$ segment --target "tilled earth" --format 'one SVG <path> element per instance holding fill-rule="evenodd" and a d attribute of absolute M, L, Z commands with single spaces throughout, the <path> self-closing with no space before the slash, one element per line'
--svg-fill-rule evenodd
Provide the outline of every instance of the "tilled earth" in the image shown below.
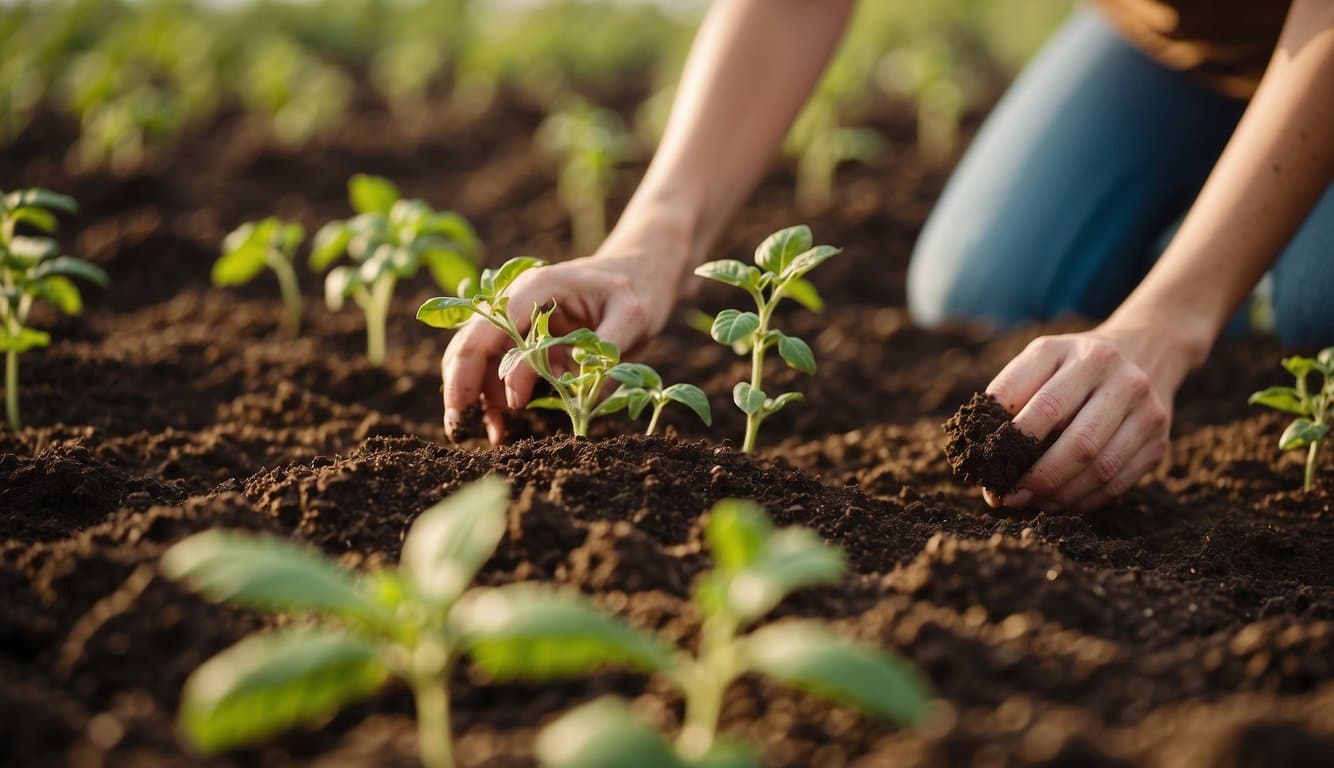
<path fill-rule="evenodd" d="M 65 170 L 72 126 L 49 116 L 0 157 L 5 188 L 42 184 L 76 195 L 86 208 L 67 228 L 69 250 L 105 266 L 114 281 L 79 320 L 39 317 L 59 341 L 23 360 L 24 431 L 0 433 L 0 764 L 149 766 L 198 764 L 172 726 L 181 684 L 195 665 L 266 621 L 257 615 L 204 603 L 157 575 L 156 559 L 176 539 L 215 525 L 260 530 L 312 543 L 352 568 L 396 560 L 404 531 L 418 512 L 474 477 L 502 473 L 514 484 L 508 535 L 480 577 L 487 584 L 535 578 L 574 586 L 635 624 L 691 644 L 698 625 L 687 599 L 692 579 L 709 564 L 701 545 L 701 513 L 723 496 L 755 497 L 783 524 L 807 524 L 847 550 L 851 569 L 840 585 L 796 594 L 777 613 L 827 618 L 847 635 L 895 649 L 922 667 L 942 698 L 924 727 L 903 731 L 753 678 L 728 693 L 724 728 L 755 743 L 778 766 L 980 765 L 1334 765 L 1334 523 L 1329 482 L 1302 494 L 1300 457 L 1276 452 L 1283 419 L 1245 406 L 1248 392 L 1281 379 L 1275 343 L 1227 340 L 1179 398 L 1171 458 L 1151 480 L 1096 515 L 997 515 L 949 472 L 940 423 L 1037 334 L 1081 328 L 1079 320 L 991 337 L 976 328 L 915 329 L 904 311 L 903 278 L 912 241 L 948 170 L 922 163 L 912 151 L 911 120 L 889 111 L 876 122 L 897 148 L 875 167 L 845 171 L 832 212 L 809 218 L 791 209 L 789 176 L 777 170 L 740 216 L 718 254 L 747 259 L 750 245 L 775 228 L 809 220 L 818 239 L 847 249 L 815 276 L 830 305 L 822 316 L 789 312 L 783 327 L 811 341 L 821 368 L 814 379 L 775 369 L 772 379 L 807 396 L 767 423 L 755 459 L 735 450 L 743 422 L 728 393 L 747 365 L 679 320 L 642 355 L 670 380 L 696 382 L 713 396 L 714 431 L 669 412 L 666 438 L 619 436 L 635 428 L 616 420 L 580 442 L 561 434 L 559 420 L 516 416 L 511 446 L 446 445 L 440 426 L 438 360 L 447 338 L 413 321 L 413 309 L 434 291 L 424 281 L 403 286 L 394 306 L 388 364 L 380 371 L 363 362 L 361 317 L 318 307 L 318 279 L 307 274 L 306 335 L 293 342 L 277 335 L 280 307 L 267 277 L 240 292 L 210 289 L 206 275 L 222 234 L 245 219 L 275 213 L 314 226 L 347 212 L 343 185 L 352 172 L 382 173 L 438 206 L 461 210 L 479 226 L 494 263 L 517 254 L 560 258 L 568 224 L 552 191 L 552 173 L 528 143 L 540 114 L 512 101 L 467 121 L 444 111 L 410 127 L 366 108 L 329 139 L 296 154 L 272 146 L 239 118 L 226 119 L 128 176 Z M 673 693 L 624 672 L 548 687 L 485 684 L 462 671 L 455 681 L 457 750 L 465 766 L 529 765 L 535 730 L 563 710 L 608 691 L 623 694 L 659 726 L 674 727 L 682 712 Z M 216 761 L 222 765 L 414 765 L 416 750 L 409 697 L 391 689 L 325 724 Z M 733 297 L 708 288 L 694 301 L 712 310 Z"/>

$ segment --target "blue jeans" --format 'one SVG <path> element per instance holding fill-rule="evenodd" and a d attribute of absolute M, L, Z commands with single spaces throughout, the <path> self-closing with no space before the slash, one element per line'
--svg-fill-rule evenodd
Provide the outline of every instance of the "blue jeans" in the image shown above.
<path fill-rule="evenodd" d="M 1144 277 L 1178 221 L 1193 202 L 1239 120 L 1246 103 L 1217 94 L 1156 63 L 1131 46 L 1096 11 L 1079 10 L 1047 44 L 990 115 L 951 178 L 916 244 L 908 275 L 908 304 L 915 321 L 928 327 L 948 319 L 966 319 L 1007 326 L 1074 313 L 1095 318 L 1106 317 Z M 1289 343 L 1334 344 L 1334 189 L 1330 187 L 1272 269 L 1275 322 L 1280 336 Z"/>

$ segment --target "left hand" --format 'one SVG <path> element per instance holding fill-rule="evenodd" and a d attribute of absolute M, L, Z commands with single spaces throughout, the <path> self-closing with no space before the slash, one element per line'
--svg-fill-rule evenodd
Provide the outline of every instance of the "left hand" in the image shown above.
<path fill-rule="evenodd" d="M 1172 335 L 1160 327 L 1112 328 L 1104 326 L 1089 332 L 1040 337 L 1031 343 L 995 377 L 986 389 L 1014 416 L 1013 426 L 1041 441 L 1058 432 L 1056 440 L 1020 480 L 1017 489 L 1002 498 L 984 490 L 988 505 L 1024 508 L 1031 504 L 1045 510 L 1088 511 L 1128 491 L 1144 474 L 1158 467 L 1168 448 L 1173 395 L 1187 372 L 1187 355 L 1170 341 Z"/>

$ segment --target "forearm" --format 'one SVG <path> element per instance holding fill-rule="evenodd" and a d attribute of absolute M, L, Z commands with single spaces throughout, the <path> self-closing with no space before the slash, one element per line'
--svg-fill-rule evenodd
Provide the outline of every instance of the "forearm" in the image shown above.
<path fill-rule="evenodd" d="M 1294 3 L 1275 54 L 1258 89 L 1223 154 L 1177 234 L 1157 264 L 1107 323 L 1112 326 L 1145 325 L 1146 318 L 1159 327 L 1180 335 L 1192 366 L 1201 364 L 1219 331 L 1278 257 L 1334 177 L 1334 4 L 1326 0 L 1299 0 Z"/>
<path fill-rule="evenodd" d="M 631 235 L 646 228 L 685 243 L 669 268 L 682 281 L 703 258 L 732 215 L 755 187 L 840 40 L 855 0 L 720 0 L 713 5 L 696 38 L 679 85 L 667 129 L 649 169 L 611 237 Z"/>

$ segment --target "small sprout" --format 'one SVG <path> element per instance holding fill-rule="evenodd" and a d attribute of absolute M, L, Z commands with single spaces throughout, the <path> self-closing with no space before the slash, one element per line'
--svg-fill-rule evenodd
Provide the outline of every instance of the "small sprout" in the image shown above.
<path fill-rule="evenodd" d="M 17 235 L 16 230 L 20 223 L 48 234 L 54 233 L 57 226 L 56 212 L 75 213 L 77 206 L 73 198 L 43 189 L 32 188 L 0 194 L 0 349 L 6 353 L 6 373 L 5 386 L 8 424 L 17 431 L 21 426 L 18 391 L 19 379 L 19 355 L 29 350 L 49 346 L 50 335 L 25 325 L 36 300 L 43 300 L 68 316 L 81 314 L 83 304 L 81 291 L 71 278 L 79 278 L 103 287 L 107 282 L 107 275 L 103 270 L 83 260 L 60 255 L 58 243 L 50 237 Z"/>
<path fill-rule="evenodd" d="M 1330 425 L 1334 420 L 1334 347 L 1324 348 L 1315 358 L 1296 356 L 1285 358 L 1281 365 L 1295 377 L 1295 387 L 1274 386 L 1252 394 L 1247 402 L 1265 406 L 1297 417 L 1285 430 L 1279 438 L 1280 451 L 1308 448 L 1303 490 L 1310 491 L 1314 485 L 1319 452 L 1329 433 Z M 1320 374 L 1320 383 L 1314 391 L 1310 390 L 1308 378 L 1313 374 Z"/>
<path fill-rule="evenodd" d="M 636 144 L 615 112 L 579 104 L 549 116 L 538 129 L 538 142 L 546 151 L 559 158 L 561 164 L 558 182 L 558 193 L 571 215 L 575 252 L 581 255 L 592 253 L 606 235 L 606 202 L 615 181 L 617 166 L 634 157 Z"/>
<path fill-rule="evenodd" d="M 528 407 L 562 410 L 570 417 L 574 436 L 586 437 L 591 420 L 626 409 L 634 419 L 651 403 L 654 407 L 648 433 L 653 434 L 661 409 L 671 400 L 687 405 L 708 424 L 712 421 L 706 396 L 695 386 L 679 384 L 663 389 L 661 376 L 647 365 L 620 362 L 620 351 L 614 343 L 600 338 L 595 332 L 585 327 L 563 335 L 552 335 L 549 322 L 557 307 L 533 307 L 527 334 L 522 334 L 508 313 L 509 299 L 504 292 L 522 272 L 544 265 L 540 260 L 521 257 L 510 260 L 498 268 L 485 270 L 476 289 L 460 290 L 468 296 L 431 298 L 418 309 L 417 319 L 435 328 L 456 328 L 477 314 L 508 336 L 514 345 L 498 365 L 498 376 L 507 377 L 520 363 L 528 363 L 551 387 L 555 395 L 534 399 Z M 568 347 L 573 369 L 558 374 L 549 355 L 556 347 Z M 622 387 L 607 397 L 603 393 L 608 379 L 620 382 Z"/>
<path fill-rule="evenodd" d="M 746 634 L 741 633 L 797 589 L 837 581 L 844 568 L 842 552 L 824 544 L 812 530 L 796 527 L 776 531 L 763 509 L 751 502 L 724 500 L 713 507 L 705 532 L 715 566 L 697 582 L 693 599 L 703 618 L 697 654 L 678 651 L 673 662 L 660 674 L 685 698 L 685 721 L 673 747 L 666 744 L 614 699 L 601 699 L 567 714 L 544 729 L 537 740 L 537 757 L 547 767 L 642 765 L 683 767 L 759 765 L 759 760 L 746 748 L 717 740 L 717 729 L 724 694 L 733 681 L 749 673 L 763 674 L 801 690 L 851 706 L 867 714 L 904 723 L 916 722 L 923 716 L 932 694 L 928 685 L 908 662 L 879 649 L 852 643 L 810 620 L 783 620 Z"/>
<path fill-rule="evenodd" d="M 252 635 L 206 661 L 185 682 L 180 709 L 181 726 L 197 747 L 208 754 L 261 741 L 297 725 L 322 721 L 347 704 L 371 696 L 391 679 L 400 679 L 412 690 L 416 703 L 421 759 L 430 768 L 453 766 L 448 685 L 456 660 L 467 653 L 480 672 L 492 679 L 544 680 L 583 675 L 613 665 L 654 672 L 670 662 L 670 651 L 655 638 L 636 631 L 577 595 L 524 582 L 495 588 L 467 588 L 478 571 L 491 556 L 506 530 L 507 483 L 490 477 L 469 485 L 420 515 L 404 539 L 400 566 L 361 575 L 350 574 L 320 554 L 281 539 L 217 530 L 196 534 L 174 545 L 161 559 L 162 572 L 210 598 L 262 611 L 304 614 L 312 620 Z"/>
<path fill-rule="evenodd" d="M 789 403 L 801 399 L 801 393 L 787 392 L 770 397 L 762 388 L 765 355 L 770 348 L 777 347 L 779 354 L 790 367 L 808 374 L 815 374 L 816 365 L 812 350 L 806 342 L 770 327 L 773 313 L 782 300 L 791 299 L 813 311 L 819 311 L 823 301 L 805 275 L 841 250 L 829 245 L 812 246 L 812 234 L 808 227 L 801 225 L 781 230 L 767 237 L 755 251 L 755 267 L 733 260 L 708 262 L 694 270 L 697 275 L 740 288 L 753 297 L 756 312 L 725 308 L 711 320 L 711 336 L 720 343 L 730 346 L 739 354 L 751 353 L 752 371 L 750 382 L 740 381 L 733 390 L 734 403 L 748 416 L 743 452 L 753 452 L 761 423 Z"/>
<path fill-rule="evenodd" d="M 260 221 L 245 223 L 229 234 L 223 241 L 222 254 L 212 267 L 212 282 L 218 286 L 234 286 L 251 282 L 266 266 L 276 273 L 286 311 L 284 329 L 292 337 L 299 333 L 303 307 L 302 295 L 294 267 L 295 253 L 306 235 L 300 224 L 285 222 L 272 217 Z"/>
<path fill-rule="evenodd" d="M 476 278 L 480 243 L 469 222 L 455 212 L 437 212 L 421 199 L 402 199 L 396 187 L 387 180 L 359 173 L 349 181 L 349 198 L 358 215 L 350 219 L 330 222 L 316 232 L 309 261 L 312 268 L 321 273 L 345 252 L 354 264 L 332 268 L 325 281 L 326 304 L 336 312 L 350 296 L 365 312 L 367 328 L 367 357 L 374 366 L 383 366 L 386 348 L 386 322 L 394 289 L 398 280 L 410 278 L 426 265 L 441 288 L 450 291 Z"/>
<path fill-rule="evenodd" d="M 249 44 L 242 72 L 236 79 L 242 100 L 248 109 L 268 115 L 274 136 L 285 145 L 298 146 L 333 127 L 347 110 L 353 91 L 351 81 L 339 68 L 324 61 L 295 41 L 284 37 L 273 37 Z"/>

